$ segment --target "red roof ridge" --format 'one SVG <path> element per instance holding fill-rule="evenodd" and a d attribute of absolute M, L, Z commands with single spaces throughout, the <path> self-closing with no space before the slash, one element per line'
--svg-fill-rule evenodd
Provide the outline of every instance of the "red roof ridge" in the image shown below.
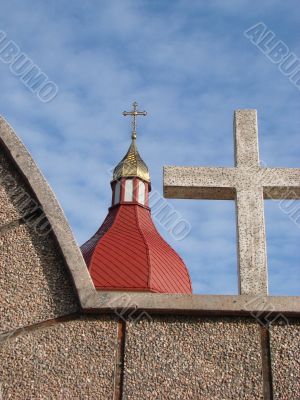
<path fill-rule="evenodd" d="M 151 261 L 150 256 L 149 246 L 143 232 L 142 231 L 141 227 L 140 229 L 140 224 L 138 224 L 138 229 L 142 237 L 145 244 L 147 255 L 147 257 L 149 265 L 151 265 Z M 150 267 L 149 271 L 147 283 L 149 288 L 151 288 L 151 284 L 150 286 L 151 281 L 151 277 L 152 273 L 151 274 L 151 269 Z M 136 214 L 137 221 L 140 221 L 139 216 L 138 209 L 136 206 L 135 210 L 135 214 Z M 150 214 L 150 210 L 146 210 L 149 212 Z"/>

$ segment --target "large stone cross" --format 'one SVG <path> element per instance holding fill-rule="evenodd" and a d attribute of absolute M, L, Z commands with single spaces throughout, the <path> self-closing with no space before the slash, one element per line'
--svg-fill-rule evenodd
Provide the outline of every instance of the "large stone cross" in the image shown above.
<path fill-rule="evenodd" d="M 237 237 L 239 276 L 239 294 L 268 294 L 266 243 L 264 213 L 264 199 L 300 199 L 300 168 L 269 168 L 260 166 L 258 144 L 257 114 L 255 110 L 237 110 L 234 115 L 235 163 L 235 167 L 231 168 L 187 167 L 164 167 L 164 194 L 166 198 L 236 200 L 237 224 Z"/>

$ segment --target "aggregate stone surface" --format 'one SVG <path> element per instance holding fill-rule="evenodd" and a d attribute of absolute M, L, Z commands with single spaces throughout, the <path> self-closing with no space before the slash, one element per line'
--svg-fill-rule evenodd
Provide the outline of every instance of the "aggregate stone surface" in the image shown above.
<path fill-rule="evenodd" d="M 191 399 L 227 399 L 263 399 L 262 378 L 261 347 L 259 326 L 255 321 L 244 318 L 236 318 L 156 317 L 150 322 L 146 319 L 136 324 L 128 322 L 126 337 L 125 370 L 125 400 L 168 399 L 180 400 Z"/>
<path fill-rule="evenodd" d="M 79 308 L 77 298 L 63 258 L 51 233 L 46 236 L 40 236 L 31 228 L 26 225 L 22 225 L 0 236 L 0 291 L 1 295 L 0 302 L 0 333 L 8 331 L 50 319 L 76 312 Z"/>
<path fill-rule="evenodd" d="M 114 371 L 117 342 L 117 323 L 112 319 L 104 317 L 97 319 L 83 319 L 60 323 L 45 328 L 23 333 L 0 344 L 0 380 L 3 399 L 21 400 L 38 399 L 53 399 L 57 400 L 74 399 L 108 400 L 113 399 Z"/>
<path fill-rule="evenodd" d="M 16 171 L 14 166 L 8 159 L 1 145 L 0 146 L 0 227 L 3 225 L 20 218 L 24 215 L 23 207 L 25 203 L 26 198 L 29 205 L 30 200 L 29 200 L 32 195 L 31 191 L 24 184 L 20 176 Z M 31 206 L 35 205 L 32 200 Z"/>
<path fill-rule="evenodd" d="M 272 367 L 274 399 L 300 400 L 300 331 L 300 321 L 290 319 L 289 326 L 277 324 L 272 325 L 270 337 L 271 337 L 271 351 Z"/>

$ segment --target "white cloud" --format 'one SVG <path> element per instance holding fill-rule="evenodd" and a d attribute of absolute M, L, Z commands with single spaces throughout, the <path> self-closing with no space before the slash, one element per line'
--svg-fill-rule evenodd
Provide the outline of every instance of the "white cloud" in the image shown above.
<path fill-rule="evenodd" d="M 11 74 L 7 65 L 0 64 L 0 81 L 1 85 L 0 112 L 5 116 L 25 142 L 55 191 L 63 206 L 78 239 L 82 242 L 96 230 L 103 220 L 110 202 L 109 169 L 122 158 L 129 144 L 129 121 L 120 115 L 135 99 L 149 112 L 148 117 L 139 122 L 139 149 L 150 168 L 154 187 L 162 189 L 162 168 L 163 164 L 224 166 L 233 165 L 232 114 L 235 108 L 257 108 L 259 112 L 261 158 L 270 166 L 299 166 L 300 143 L 299 138 L 299 92 L 291 84 L 243 35 L 243 31 L 262 19 L 280 34 L 292 49 L 300 49 L 292 32 L 298 27 L 296 15 L 290 12 L 296 5 L 295 1 L 277 2 L 215 1 L 205 4 L 185 0 L 170 2 L 103 1 L 45 2 L 13 0 L 2 5 L 0 28 L 8 34 L 60 88 L 56 100 L 44 105 Z M 193 232 L 183 243 L 174 243 L 191 270 L 197 290 L 207 292 L 227 292 L 236 289 L 235 231 L 232 205 L 181 201 L 176 201 L 175 205 L 185 217 L 193 222 Z M 283 260 L 294 263 L 296 259 L 285 252 L 284 256 L 276 255 L 273 262 L 279 265 Z M 280 278 L 271 281 L 277 291 Z M 275 224 L 270 227 L 271 233 L 277 228 Z"/>

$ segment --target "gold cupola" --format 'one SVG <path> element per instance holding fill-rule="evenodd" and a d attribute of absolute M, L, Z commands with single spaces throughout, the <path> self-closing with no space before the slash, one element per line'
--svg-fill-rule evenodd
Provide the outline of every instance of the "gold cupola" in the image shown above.
<path fill-rule="evenodd" d="M 150 177 L 148 167 L 142 159 L 137 149 L 136 143 L 136 139 L 133 139 L 128 151 L 125 156 L 115 168 L 113 174 L 113 180 L 117 180 L 123 177 L 137 177 L 147 182 L 150 182 Z"/>
<path fill-rule="evenodd" d="M 125 156 L 115 168 L 113 172 L 113 182 L 122 178 L 132 178 L 136 177 L 141 179 L 146 182 L 150 183 L 150 176 L 148 168 L 144 161 L 142 159 L 137 149 L 136 140 L 136 116 L 144 116 L 148 114 L 145 111 L 141 112 L 137 110 L 138 103 L 134 102 L 133 105 L 133 110 L 129 112 L 124 111 L 123 114 L 125 116 L 129 115 L 132 116 L 132 141 L 130 146 Z"/>

